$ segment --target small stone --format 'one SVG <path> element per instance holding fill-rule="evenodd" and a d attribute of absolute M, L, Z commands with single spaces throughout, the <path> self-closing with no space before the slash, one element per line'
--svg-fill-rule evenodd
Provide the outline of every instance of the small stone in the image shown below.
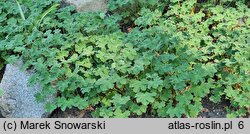
<path fill-rule="evenodd" d="M 214 113 L 210 112 L 209 112 L 208 114 L 208 118 L 216 117 L 214 115 Z"/>
<path fill-rule="evenodd" d="M 0 88 L 3 90 L 3 94 L 0 98 L 0 109 L 1 113 L 4 117 L 11 118 L 35 118 L 48 117 L 49 113 L 46 112 L 44 108 L 45 103 L 37 103 L 34 96 L 37 93 L 42 90 L 38 83 L 34 86 L 31 86 L 33 87 L 28 86 L 28 80 L 32 74 L 32 70 L 25 71 L 21 71 L 20 68 L 23 64 L 22 61 L 19 61 L 15 64 L 9 64 L 7 65 L 4 73 L 3 78 L 0 84 Z M 53 95 L 52 97 L 49 99 L 53 99 Z"/>
<path fill-rule="evenodd" d="M 76 6 L 77 11 L 105 11 L 107 8 L 107 0 L 64 0 L 65 2 L 73 5 Z"/>

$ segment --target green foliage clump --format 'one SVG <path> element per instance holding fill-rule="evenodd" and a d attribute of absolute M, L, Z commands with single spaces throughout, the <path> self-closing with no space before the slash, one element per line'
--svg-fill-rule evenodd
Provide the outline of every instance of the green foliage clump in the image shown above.
<path fill-rule="evenodd" d="M 4 62 L 13 62 L 20 57 L 25 62 L 23 69 L 34 68 L 35 72 L 30 80 L 31 84 L 39 82 L 44 89 L 36 95 L 37 101 L 44 101 L 50 94 L 58 94 L 55 102 L 46 104 L 46 110 L 51 111 L 59 107 L 63 110 L 67 108 L 76 107 L 80 109 L 94 108 L 93 117 L 137 117 L 148 113 L 154 117 L 196 117 L 203 108 L 202 103 L 202 98 L 210 96 L 210 100 L 214 102 L 220 102 L 222 97 L 229 99 L 231 104 L 228 108 L 228 117 L 244 116 L 250 106 L 250 23 L 250 11 L 246 1 L 202 2 L 194 0 L 185 1 L 181 0 L 152 0 L 148 1 L 138 0 L 123 1 L 119 0 L 109 0 L 109 12 L 76 12 L 74 7 L 70 6 L 62 7 L 59 0 L 51 0 L 47 1 L 39 0 L 35 2 L 26 0 L 20 0 L 19 4 L 14 1 L 2 0 L 0 10 L 1 14 L 0 19 L 0 56 Z M 124 27 L 130 27 L 125 34 Z"/>

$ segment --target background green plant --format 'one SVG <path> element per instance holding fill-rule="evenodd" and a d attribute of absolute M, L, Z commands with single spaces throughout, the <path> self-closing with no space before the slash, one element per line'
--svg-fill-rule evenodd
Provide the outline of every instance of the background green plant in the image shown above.
<path fill-rule="evenodd" d="M 109 12 L 76 12 L 73 6 L 62 6 L 59 0 L 51 0 L 47 1 L 39 0 L 35 2 L 28 0 L 20 0 L 20 9 L 14 0 L 12 1 L 3 0 L 0 5 L 0 51 L 2 59 L 1 65 L 12 62 L 20 57 L 25 62 L 23 69 L 34 68 L 35 72 L 30 80 L 31 84 L 39 82 L 44 89 L 36 95 L 37 101 L 43 101 L 52 94 L 58 94 L 55 102 L 46 104 L 46 110 L 51 111 L 59 107 L 63 110 L 73 107 L 83 109 L 94 107 L 93 116 L 98 117 L 138 117 L 148 114 L 154 117 L 196 117 L 202 109 L 202 98 L 207 97 L 214 102 L 220 102 L 222 97 L 231 101 L 228 110 L 228 117 L 245 116 L 250 105 L 250 32 L 250 21 L 249 17 L 250 11 L 246 0 L 236 1 L 230 0 L 224 1 L 201 1 L 191 0 L 187 1 L 179 0 L 153 0 L 149 1 L 137 0 L 109 0 Z M 125 34 L 124 27 L 132 28 Z"/>

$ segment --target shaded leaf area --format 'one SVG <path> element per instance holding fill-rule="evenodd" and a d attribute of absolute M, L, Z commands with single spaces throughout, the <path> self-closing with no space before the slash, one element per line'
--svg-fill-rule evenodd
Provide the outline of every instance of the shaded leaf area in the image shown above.
<path fill-rule="evenodd" d="M 93 117 L 138 117 L 148 115 L 155 117 L 197 117 L 203 109 L 202 98 L 207 97 L 215 103 L 221 102 L 222 95 L 231 103 L 227 107 L 227 117 L 241 117 L 247 114 L 250 103 L 250 41 L 250 15 L 250 11 L 245 0 L 234 2 L 226 0 L 222 3 L 192 0 L 188 1 L 179 0 L 169 1 L 165 0 L 159 1 L 152 0 L 147 2 L 139 0 L 122 1 L 109 0 L 109 12 L 77 12 L 73 6 L 66 6 L 56 7 L 60 0 L 36 1 L 18 1 L 23 12 L 20 17 L 20 8 L 13 6 L 14 1 L 2 0 L 0 10 L 0 51 L 1 57 L 5 63 L 12 63 L 20 57 L 24 62 L 23 69 L 34 68 L 35 72 L 30 81 L 30 85 L 39 82 L 44 89 L 36 95 L 37 101 L 44 101 L 47 96 L 54 94 L 58 96 L 55 102 L 46 104 L 46 109 L 51 112 L 59 108 L 63 110 L 70 108 L 76 108 L 80 110 L 91 109 Z M 129 26 L 124 31 L 124 25 Z"/>

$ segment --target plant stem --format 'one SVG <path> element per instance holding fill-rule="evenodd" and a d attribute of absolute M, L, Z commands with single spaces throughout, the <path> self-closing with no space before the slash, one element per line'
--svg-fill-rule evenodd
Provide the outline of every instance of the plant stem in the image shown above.
<path fill-rule="evenodd" d="M 20 14 L 23 20 L 26 20 L 24 14 L 24 13 L 19 2 L 17 1 L 19 0 L 15 0 L 18 6 Z"/>

